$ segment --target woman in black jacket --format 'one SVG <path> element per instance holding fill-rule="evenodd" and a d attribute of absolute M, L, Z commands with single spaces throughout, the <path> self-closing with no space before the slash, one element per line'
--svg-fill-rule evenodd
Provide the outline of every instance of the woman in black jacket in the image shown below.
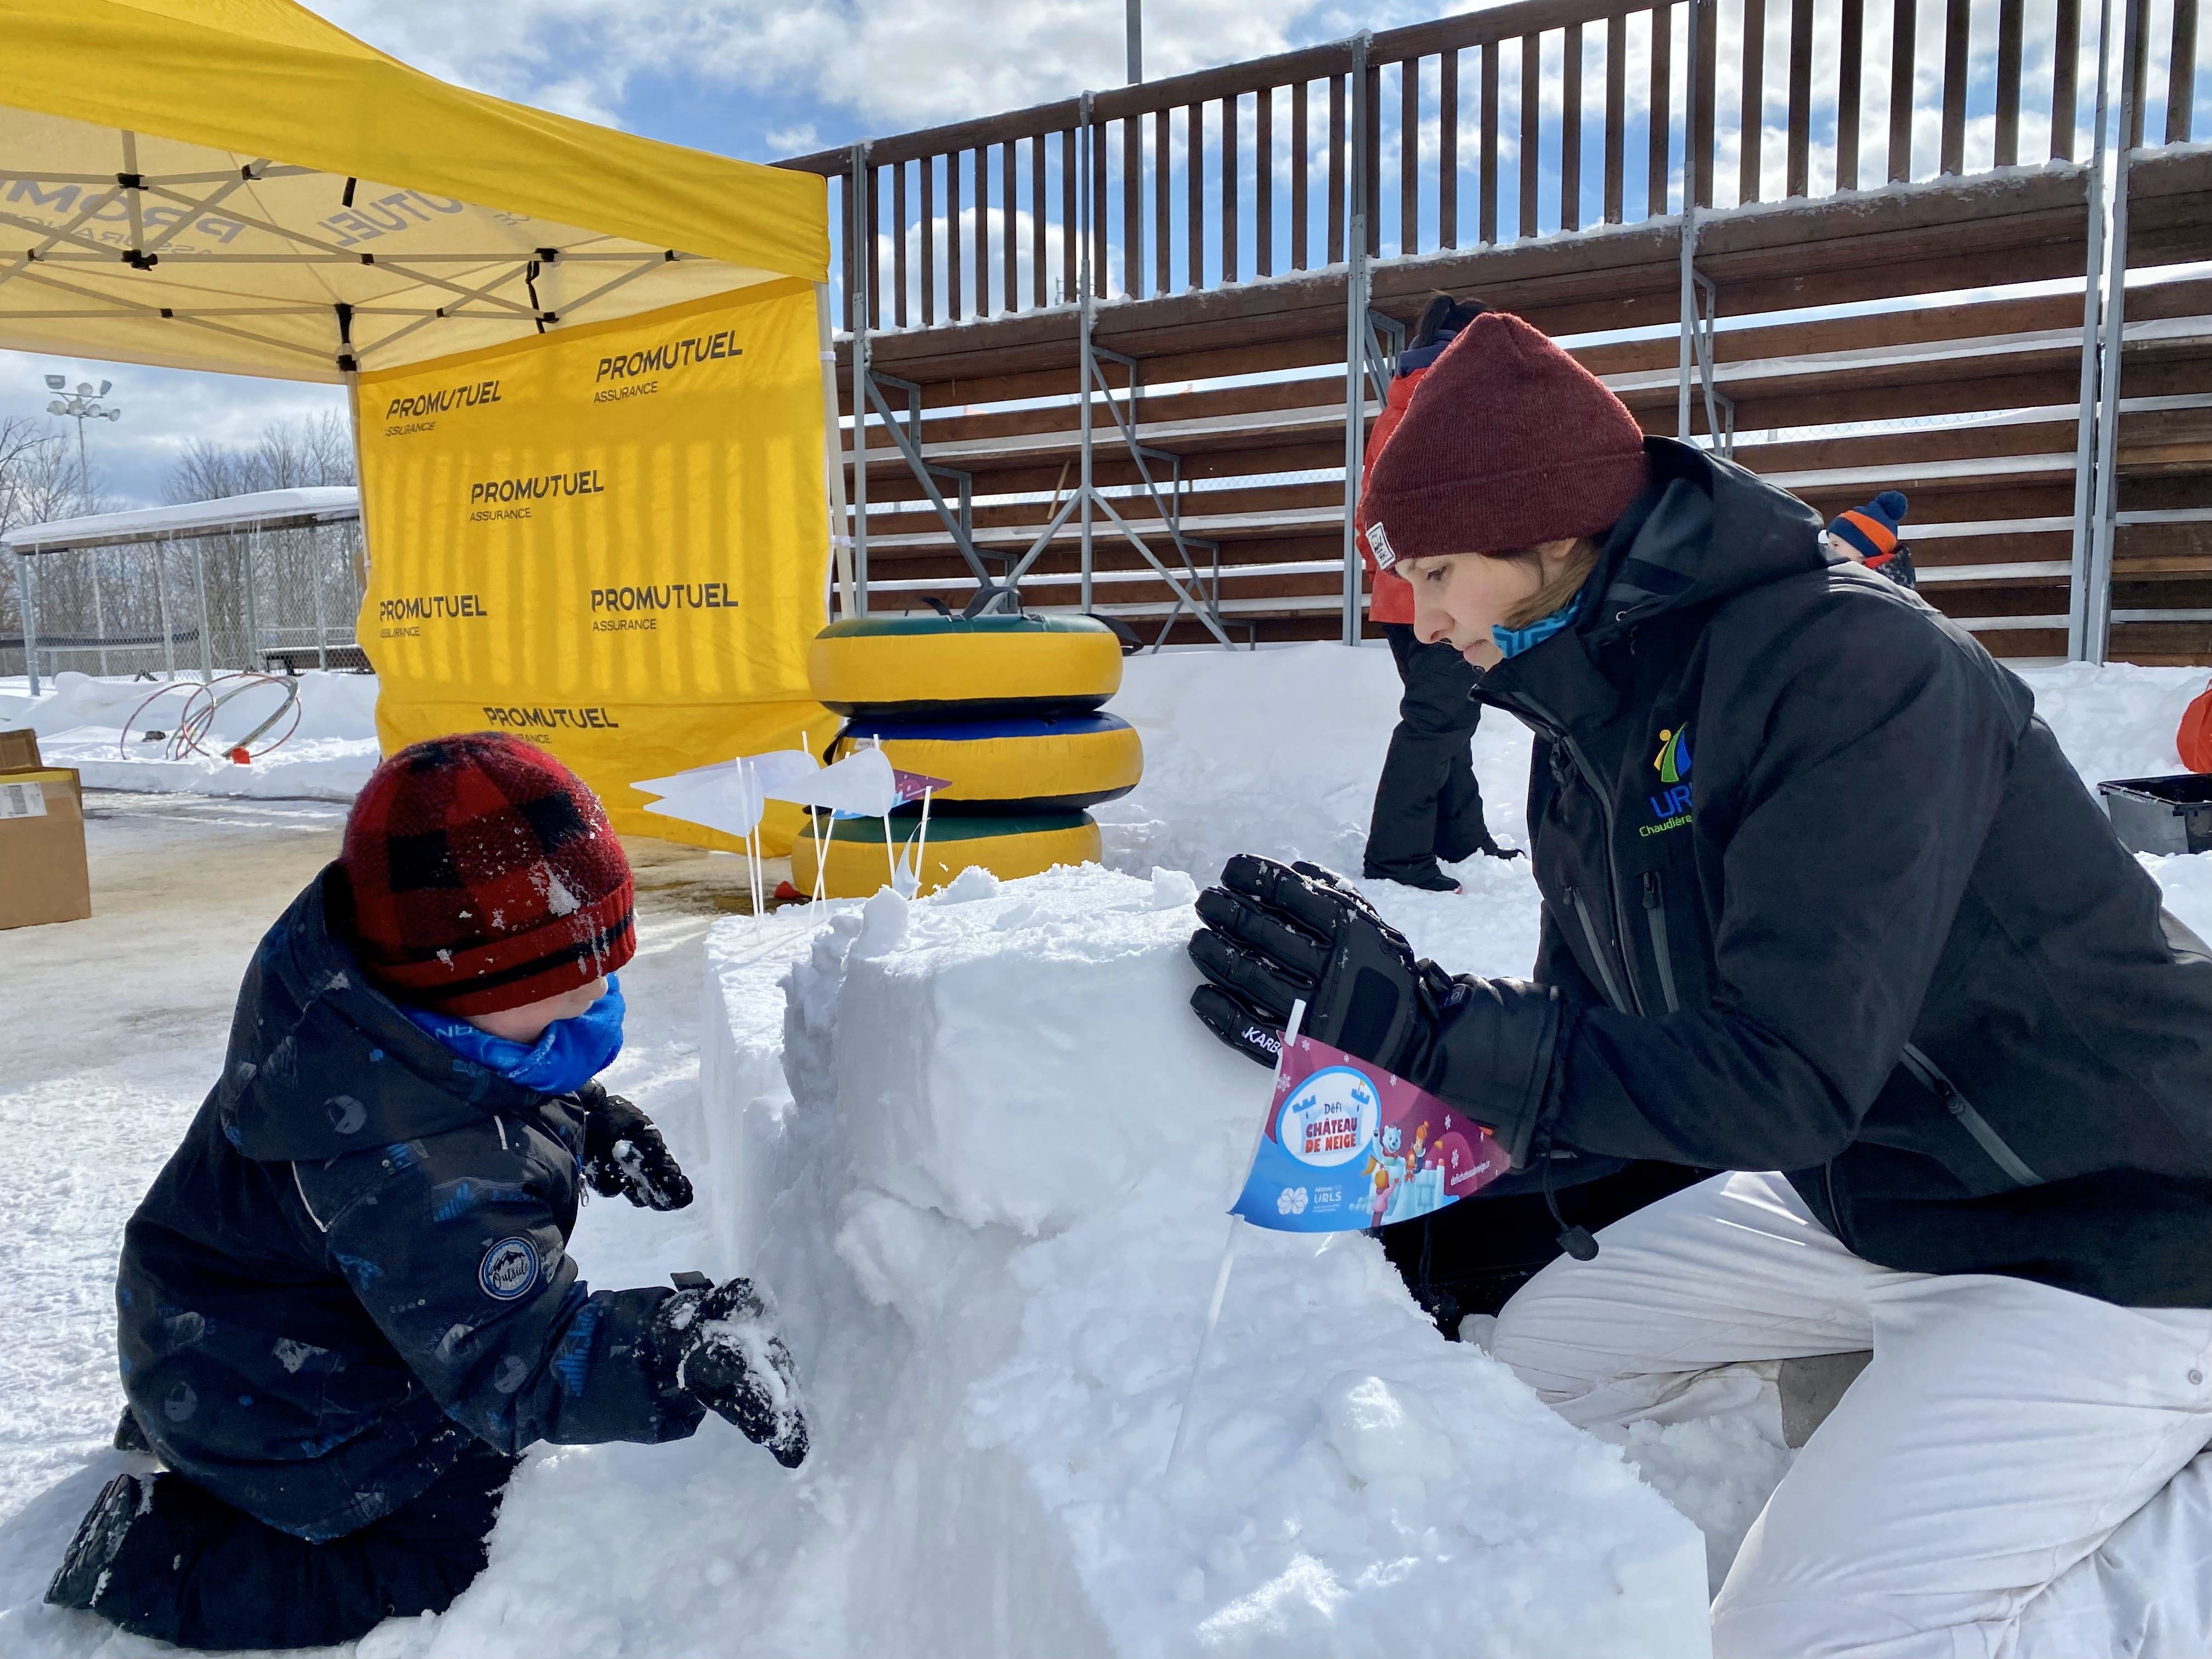
<path fill-rule="evenodd" d="M 1494 1350 L 1570 1419 L 1597 1429 L 1687 1418 L 1759 1384 L 1743 1364 L 1871 1347 L 1875 1358 L 1774 1494 L 1714 1605 L 1721 1655 L 2005 1653 L 2026 1603 L 2151 1498 L 2212 1434 L 2212 962 L 2114 836 L 2017 679 L 1909 592 L 1829 557 L 1811 509 L 1736 466 L 1638 432 L 1626 410 L 1573 361 L 1517 318 L 1479 318 L 1431 370 L 1376 467 L 1364 507 L 1414 587 L 1419 637 L 1503 652 L 1476 693 L 1536 732 L 1528 818 L 1544 927 L 1533 982 L 1455 977 L 1423 961 L 1328 872 L 1239 858 L 1200 902 L 1199 1014 L 1260 1059 L 1294 996 L 1308 1001 L 1307 1031 L 1409 1077 L 1491 1125 L 1522 1169 L 1584 1156 L 1654 1159 L 1726 1170 L 1569 1248 L 1505 1307 Z"/>

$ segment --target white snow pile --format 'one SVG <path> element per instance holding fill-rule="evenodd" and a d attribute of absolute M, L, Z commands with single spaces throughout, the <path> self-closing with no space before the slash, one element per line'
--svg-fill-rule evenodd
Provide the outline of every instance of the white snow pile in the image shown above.
<path fill-rule="evenodd" d="M 79 769 L 88 787 L 255 798 L 350 800 L 380 759 L 374 720 L 378 681 L 369 675 L 309 671 L 297 677 L 298 722 L 289 738 L 243 765 L 225 757 L 283 707 L 286 689 L 277 684 L 215 685 L 222 702 L 201 742 L 207 752 L 173 760 L 168 740 L 146 741 L 149 731 L 173 735 L 201 685 L 196 677 L 168 682 L 98 678 L 65 671 L 44 684 L 40 698 L 0 690 L 0 728 L 27 726 L 38 732 L 43 757 L 52 765 Z M 252 746 L 257 750 L 282 732 L 293 717 L 284 712 L 276 726 Z"/>
<path fill-rule="evenodd" d="M 788 1563 L 746 1574 L 753 1629 L 811 1628 L 803 1651 L 1091 1656 L 1209 1654 L 1695 1655 L 1707 1652 L 1703 1540 L 1613 1449 L 1568 1428 L 1479 1349 L 1441 1342 L 1372 1240 L 1240 1231 L 1239 1257 L 1174 1475 L 1165 1470 L 1237 1187 L 1267 1097 L 1267 1074 L 1221 1047 L 1188 1013 L 1192 882 L 1169 872 L 1144 881 L 1091 866 L 1004 884 L 973 871 L 938 897 L 911 903 L 888 891 L 833 915 L 787 971 L 793 944 L 734 918 L 710 942 L 709 997 L 725 1031 L 703 1058 L 702 1103 L 717 1230 L 732 1264 L 775 1287 L 807 1387 L 816 1455 L 796 1479 Z"/>
<path fill-rule="evenodd" d="M 1141 875 L 1156 866 L 1211 872 L 1231 852 L 1265 846 L 1356 872 L 1401 690 L 1389 652 L 1375 641 L 1358 651 L 1322 642 L 1248 653 L 1194 648 L 1130 659 L 1111 710 L 1138 728 L 1145 745 L 1145 777 L 1133 794 L 1098 808 L 1109 865 Z M 179 706 L 197 680 L 184 680 L 156 706 L 167 717 L 134 720 L 131 743 L 118 728 L 159 684 L 62 672 L 40 700 L 27 697 L 21 677 L 0 681 L 0 727 L 33 726 L 53 763 L 82 769 L 88 787 L 235 795 L 351 799 L 377 761 L 374 677 L 345 673 L 301 674 L 301 723 L 291 740 L 248 767 L 218 759 L 160 760 L 167 746 L 137 740 L 147 727 L 173 732 Z M 2209 678 L 2203 668 L 2065 665 L 2019 669 L 2078 769 L 2089 782 L 2181 771 L 2173 737 L 2183 709 Z M 1529 739 L 1514 720 L 1492 714 L 1473 740 L 1494 831 L 1518 842 Z M 276 707 L 276 690 L 253 690 L 224 708 L 215 732 L 234 742 Z"/>
<path fill-rule="evenodd" d="M 1401 689 L 1388 650 L 1319 643 L 1254 653 L 1200 649 L 1128 659 L 1122 689 L 1109 708 L 1139 729 L 1145 748 L 1145 775 L 1133 794 L 1097 808 L 1109 865 L 1141 875 L 1158 864 L 1210 877 L 1230 854 L 1246 849 L 1310 859 L 1357 874 L 1381 767 L 1395 719 Z M 2180 773 L 2175 736 L 2184 708 L 2209 682 L 2204 668 L 2068 665 L 2017 669 L 2087 782 Z M 1513 719 L 1487 714 L 1474 738 L 1474 759 L 1493 833 L 1510 844 L 1524 846 L 1528 735 Z M 1526 972 L 1528 957 L 1498 971 Z M 1457 873 L 1486 865 L 1479 858 Z"/>

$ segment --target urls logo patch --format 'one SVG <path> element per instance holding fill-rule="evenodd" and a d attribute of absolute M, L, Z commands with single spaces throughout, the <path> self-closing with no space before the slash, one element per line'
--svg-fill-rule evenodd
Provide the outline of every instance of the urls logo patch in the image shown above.
<path fill-rule="evenodd" d="M 479 1267 L 479 1284 L 485 1294 L 495 1300 L 512 1301 L 525 1296 L 536 1285 L 539 1273 L 539 1257 L 535 1247 L 526 1237 L 514 1236 L 498 1241 L 489 1249 Z"/>
<path fill-rule="evenodd" d="M 1639 836 L 1646 837 L 1682 827 L 1692 821 L 1692 751 L 1687 724 L 1676 729 L 1660 732 L 1661 744 L 1651 763 L 1662 787 L 1660 792 L 1647 798 L 1654 822 L 1638 828 Z"/>

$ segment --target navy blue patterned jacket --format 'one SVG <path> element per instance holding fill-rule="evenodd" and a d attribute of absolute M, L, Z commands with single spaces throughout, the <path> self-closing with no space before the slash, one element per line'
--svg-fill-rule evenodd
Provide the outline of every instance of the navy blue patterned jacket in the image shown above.
<path fill-rule="evenodd" d="M 294 1535 L 319 1540 L 350 1533 L 409 1501 L 451 1467 L 472 1436 L 511 1454 L 534 1442 L 661 1441 L 689 1436 L 702 1418 L 696 1402 L 663 1395 L 652 1376 L 644 1331 L 667 1289 L 589 1292 L 566 1248 L 578 1206 L 583 1108 L 516 1085 L 444 1048 L 364 979 L 346 942 L 344 881 L 333 865 L 302 893 L 263 939 L 241 987 L 222 1076 L 127 1227 L 118 1288 L 122 1372 L 131 1407 L 164 1462 L 229 1503 Z"/>

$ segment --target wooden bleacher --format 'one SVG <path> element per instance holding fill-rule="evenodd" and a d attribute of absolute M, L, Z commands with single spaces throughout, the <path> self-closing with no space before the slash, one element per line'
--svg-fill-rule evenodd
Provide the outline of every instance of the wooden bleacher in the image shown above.
<path fill-rule="evenodd" d="M 1908 137 L 1878 187 L 1856 190 L 1859 113 L 1815 136 L 1803 97 L 1814 40 L 1807 33 L 1779 63 L 1718 64 L 1703 0 L 1695 94 L 1686 87 L 1692 0 L 1636 9 L 1538 0 L 1094 97 L 1089 216 L 1078 189 L 1084 110 L 1078 100 L 902 138 L 793 161 L 836 179 L 846 212 L 860 176 L 873 250 L 867 346 L 873 372 L 918 387 L 923 458 L 969 475 L 974 550 L 997 569 L 1035 539 L 1079 477 L 1077 247 L 1090 228 L 1096 344 L 1139 363 L 1141 386 L 1130 409 L 1139 442 L 1175 457 L 1181 530 L 1207 544 L 1200 568 L 1237 639 L 1336 637 L 1342 605 L 1347 294 L 1364 281 L 1373 313 L 1407 324 L 1437 291 L 1480 297 L 1562 337 L 1655 434 L 1674 434 L 1681 354 L 1681 197 L 1692 155 L 1703 204 L 1729 129 L 1713 86 L 1733 76 L 1789 110 L 1783 200 L 1756 199 L 1771 179 L 1739 132 L 1738 203 L 1698 209 L 1694 264 L 1717 299 L 1714 386 L 1733 404 L 1734 458 L 1831 514 L 1892 487 L 1912 498 L 1908 532 L 1927 596 L 2006 656 L 2064 655 L 2074 532 L 2087 215 L 2089 87 L 2056 71 L 2025 86 L 2017 39 L 1948 40 L 1935 154 L 1914 156 Z M 2165 73 L 2137 76 L 2127 180 L 2127 295 L 2120 388 L 2111 655 L 2142 662 L 2212 662 L 2212 280 L 2188 268 L 2212 257 L 2212 150 L 2189 146 L 2197 77 L 2195 0 L 2169 0 Z M 975 580 L 880 422 L 867 423 L 867 589 L 873 610 L 964 600 Z M 1094 538 L 1094 609 L 1136 622 L 1168 617 L 1176 596 L 1133 549 L 1102 529 Z M 1047 610 L 1077 602 L 1079 534 L 1068 524 L 1024 575 L 1024 602 Z M 1564 42 L 1586 67 L 1553 103 L 1510 100 L 1514 72 Z M 1986 156 L 1968 153 L 1966 92 L 1984 55 L 1997 80 L 1996 137 Z M 1091 455 L 1097 483 L 1111 492 L 1139 478 L 1101 398 Z M 1364 272 L 1346 262 L 1355 177 L 1364 167 L 1372 213 Z M 2020 155 L 2021 104 L 2052 116 L 2047 157 Z M 1632 70 L 1648 75 L 1653 124 L 1637 132 L 1621 95 Z M 2076 0 L 2012 0 L 2064 31 L 2083 29 Z M 1144 496 L 1116 498 L 1140 535 L 1164 529 Z M 1828 191 L 1810 194 L 1818 136 L 1835 144 Z M 1291 129 L 1291 179 L 1256 138 Z M 1385 180 L 1377 137 L 1413 133 Z M 1499 122 L 1522 137 L 1522 163 L 1498 147 Z M 1524 165 L 1531 147 L 1559 168 L 1559 182 Z M 1210 638 L 1186 612 L 1171 638 Z M 1462 221 L 1492 234 L 1455 246 Z M 851 332 L 839 346 L 849 398 Z"/>

